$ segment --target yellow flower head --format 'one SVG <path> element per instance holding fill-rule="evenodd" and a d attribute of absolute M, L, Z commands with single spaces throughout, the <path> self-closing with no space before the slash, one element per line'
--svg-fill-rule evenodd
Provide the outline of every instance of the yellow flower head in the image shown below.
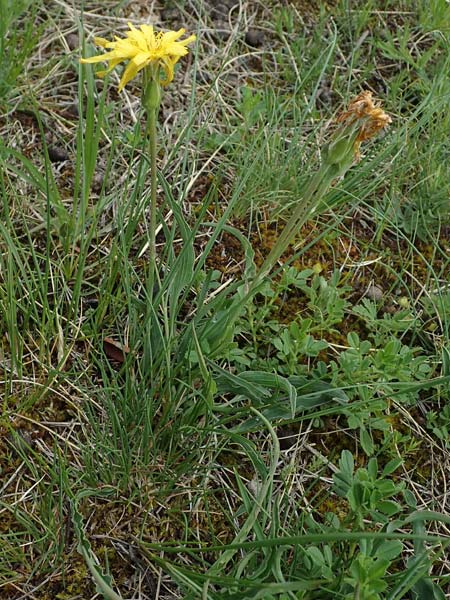
<path fill-rule="evenodd" d="M 152 26 L 142 24 L 138 30 L 130 23 L 128 23 L 129 29 L 126 33 L 126 38 L 115 37 L 115 41 L 109 41 L 103 38 L 94 38 L 95 44 L 111 51 L 104 54 L 81 59 L 80 63 L 94 63 L 106 61 L 110 64 L 107 69 L 97 74 L 102 76 L 109 72 L 122 62 L 130 61 L 124 71 L 119 84 L 119 91 L 136 76 L 139 71 L 151 65 L 162 68 L 165 74 L 165 79 L 158 82 L 162 85 L 168 85 L 174 78 L 174 67 L 180 58 L 188 53 L 186 46 L 195 40 L 197 36 L 193 35 L 181 41 L 177 40 L 185 33 L 185 28 L 177 31 L 161 32 L 155 33 Z"/>

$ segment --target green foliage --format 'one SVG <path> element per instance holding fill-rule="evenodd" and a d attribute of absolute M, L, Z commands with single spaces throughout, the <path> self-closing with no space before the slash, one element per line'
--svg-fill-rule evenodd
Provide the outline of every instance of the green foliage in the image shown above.
<path fill-rule="evenodd" d="M 450 81 L 444 74 L 449 72 L 450 61 L 447 38 L 443 28 L 442 33 L 438 31 L 430 32 L 427 50 L 417 56 L 412 54 L 410 40 L 412 32 L 404 30 L 388 35 L 388 41 L 382 43 L 381 48 L 386 57 L 398 61 L 403 67 L 398 74 L 398 89 L 395 89 L 397 96 L 403 91 L 404 110 L 411 114 L 410 129 L 412 136 L 406 145 L 403 162 L 409 170 L 395 183 L 395 175 L 393 181 L 392 192 L 389 196 L 390 203 L 385 209 L 409 236 L 416 236 L 424 240 L 430 240 L 437 231 L 448 223 L 449 205 L 448 189 L 444 165 L 449 159 L 449 144 L 450 120 L 445 99 L 450 91 Z M 448 29 L 448 5 L 445 10 L 447 21 L 446 26 L 442 19 L 443 13 L 427 10 L 423 12 L 423 19 L 430 24 L 434 18 Z M 409 86 L 405 87 L 405 67 L 415 74 L 414 79 Z M 436 0 L 435 6 L 439 5 L 442 12 L 443 6 L 442 0 Z"/>
<path fill-rule="evenodd" d="M 222 88 L 229 65 L 245 60 L 239 41 L 230 43 L 214 84 L 217 99 L 194 94 L 185 119 L 161 126 L 161 168 L 158 181 L 159 269 L 155 283 L 148 266 L 148 170 L 145 139 L 132 101 L 129 113 L 106 86 L 100 94 L 90 68 L 80 67 L 79 116 L 71 132 L 75 152 L 66 189 L 58 166 L 50 161 L 44 137 L 51 124 L 38 99 L 22 99 L 36 120 L 42 145 L 23 150 L 6 136 L 0 144 L 0 338 L 2 461 L 6 490 L 0 509 L 14 521 L 11 531 L 0 533 L 5 550 L 0 575 L 34 589 L 53 568 L 70 573 L 72 525 L 80 553 L 104 597 L 117 598 L 112 585 L 115 565 L 98 566 L 96 542 L 112 539 L 121 558 L 145 555 L 186 598 L 287 600 L 443 598 L 439 575 L 445 539 L 427 534 L 426 521 L 449 523 L 445 514 L 416 511 L 416 498 L 404 481 L 405 474 L 415 482 L 408 455 L 429 442 L 405 427 L 395 432 L 391 422 L 420 402 L 426 407 L 429 434 L 446 444 L 450 428 L 448 402 L 449 344 L 448 259 L 440 232 L 448 217 L 448 41 L 442 34 L 448 27 L 447 2 L 419 3 L 415 14 L 407 2 L 383 2 L 386 13 L 374 2 L 342 2 L 322 11 L 310 32 L 291 7 L 275 7 L 269 49 L 258 52 L 262 71 L 239 73 L 238 84 Z M 299 207 L 328 135 L 323 126 L 363 83 L 385 97 L 395 121 L 386 139 L 364 149 L 365 155 L 325 196 L 291 264 L 317 265 L 312 269 L 285 265 L 264 279 L 255 298 L 247 291 L 256 274 L 257 232 L 264 213 L 265 231 L 279 235 L 272 223 Z M 0 1 L 0 103 L 22 92 L 17 83 L 36 40 L 35 12 L 42 3 Z M 373 275 L 394 275 L 396 285 L 411 301 L 392 314 L 367 298 L 355 305 L 356 282 Z M 237 266 L 230 272 L 215 252 L 221 239 L 225 258 L 232 245 Z M 353 228 L 348 256 L 339 246 L 341 227 Z M 385 239 L 397 251 L 395 263 L 383 265 Z M 100 161 L 104 161 L 104 183 L 95 191 L 94 178 Z M 417 268 L 413 258 L 426 254 L 426 275 Z M 105 503 L 114 523 L 103 533 Z M 336 434 L 337 447 L 327 444 L 330 433 Z M 122 1 L 111 8 L 122 17 Z M 236 212 L 246 218 L 229 225 Z M 417 240 L 430 240 L 431 252 Z M 350 439 L 355 451 L 342 450 Z"/>
<path fill-rule="evenodd" d="M 421 389 L 420 382 L 427 383 L 433 370 L 427 357 L 419 354 L 420 348 L 411 348 L 392 336 L 386 337 L 385 345 L 374 349 L 368 340 L 361 341 L 357 333 L 352 333 L 347 336 L 349 348 L 340 354 L 338 361 L 332 361 L 330 366 L 334 385 L 344 388 L 351 399 L 359 400 L 349 407 L 344 409 L 349 427 L 359 431 L 359 441 L 365 453 L 370 456 L 374 453 L 375 447 L 372 434 L 373 429 L 384 432 L 384 440 L 388 438 L 389 424 L 385 417 L 391 398 L 401 403 L 411 404 L 418 400 Z"/>
<path fill-rule="evenodd" d="M 403 383 L 428 380 L 433 370 L 428 358 L 420 353 L 420 347 L 412 348 L 391 335 L 382 348 L 373 348 L 369 340 L 361 340 L 358 334 L 354 332 L 347 335 L 347 340 L 349 348 L 339 355 L 338 361 L 332 361 L 330 365 L 334 380 L 338 380 L 344 385 L 352 386 L 351 396 L 358 396 L 366 399 L 372 396 L 371 389 L 381 389 L 384 394 L 395 394 L 398 401 L 410 403 L 417 399 L 420 387 L 409 389 L 405 392 L 397 393 L 395 384 L 399 382 Z"/>
<path fill-rule="evenodd" d="M 337 494 L 347 499 L 350 509 L 344 523 L 352 529 L 363 530 L 380 524 L 385 531 L 391 531 L 401 526 L 401 514 L 407 509 L 414 509 L 416 505 L 415 498 L 403 483 L 395 483 L 388 477 L 397 470 L 403 462 L 401 458 L 396 458 L 387 463 L 380 474 L 376 458 L 372 458 L 368 461 L 367 468 L 362 467 L 355 470 L 353 457 L 349 451 L 344 450 L 339 461 L 339 471 L 333 475 L 334 486 Z M 382 594 L 388 591 L 390 579 L 395 582 L 395 578 L 388 578 L 388 571 L 397 561 L 403 550 L 403 543 L 399 540 L 379 540 L 375 541 L 362 539 L 359 545 L 359 552 L 355 552 L 348 570 L 348 574 L 344 579 L 344 590 L 348 587 L 346 598 L 353 598 L 356 593 L 362 598 L 377 600 L 393 596 Z M 415 585 L 415 589 L 429 585 L 424 577 Z M 398 500 L 402 496 L 406 506 Z M 436 592 L 441 594 L 440 590 L 436 586 Z"/>
<path fill-rule="evenodd" d="M 253 348 L 247 344 L 245 348 L 238 348 L 236 342 L 226 357 L 232 362 L 241 365 L 256 367 L 262 365 L 274 367 L 281 373 L 294 375 L 303 372 L 305 359 L 318 357 L 330 345 L 322 336 L 331 334 L 335 331 L 333 326 L 342 322 L 349 303 L 344 297 L 349 290 L 348 286 L 341 285 L 340 274 L 336 270 L 328 280 L 311 269 L 299 271 L 292 267 L 288 267 L 282 273 L 279 281 L 268 283 L 260 289 L 257 301 L 247 307 L 247 314 L 241 318 L 237 325 L 237 332 L 244 340 L 253 339 Z M 290 323 L 283 324 L 275 317 L 281 308 L 285 312 Z M 291 309 L 291 298 L 295 298 L 295 304 Z"/>
<path fill-rule="evenodd" d="M 294 321 L 288 326 L 280 329 L 279 336 L 273 338 L 272 344 L 278 352 L 276 356 L 280 363 L 286 363 L 290 372 L 294 372 L 298 367 L 299 359 L 306 357 L 317 357 L 321 351 L 328 347 L 328 342 L 321 340 L 316 340 L 307 332 L 311 331 L 312 319 L 306 319 L 298 323 Z"/>
<path fill-rule="evenodd" d="M 348 307 L 349 303 L 343 296 L 351 289 L 347 286 L 339 286 L 341 275 L 336 269 L 332 274 L 329 280 L 319 275 L 314 275 L 309 285 L 302 278 L 299 282 L 297 286 L 306 296 L 308 300 L 307 307 L 309 311 L 316 330 L 324 332 L 332 332 L 335 324 L 342 322 L 345 311 Z"/>
<path fill-rule="evenodd" d="M 320 600 L 331 597 L 384 599 L 405 597 L 398 594 L 417 593 L 421 590 L 430 589 L 437 599 L 442 597 L 440 588 L 425 575 L 430 560 L 425 551 L 424 522 L 438 517 L 437 513 L 410 512 L 415 508 L 415 496 L 401 483 L 394 483 L 391 478 L 403 463 L 401 459 L 392 460 L 380 471 L 376 459 L 370 459 L 366 467 L 355 468 L 354 460 L 350 452 L 344 450 L 333 478 L 333 491 L 347 503 L 347 515 L 340 519 L 333 512 L 317 520 L 310 513 L 299 516 L 283 489 L 274 490 L 273 496 L 264 498 L 262 512 L 258 501 L 238 477 L 238 483 L 243 505 L 238 515 L 244 518 L 244 528 L 249 526 L 253 536 L 251 541 L 242 542 L 240 533 L 233 543 L 222 547 L 219 557 L 205 574 L 195 568 L 189 574 L 183 567 L 168 559 L 157 559 L 155 545 L 142 543 L 143 551 L 172 574 L 182 586 L 188 599 L 197 597 L 201 589 L 208 590 L 209 597 L 230 600 L 257 598 L 299 598 L 303 600 Z M 415 533 L 414 556 L 405 568 L 401 558 L 405 548 L 404 531 L 412 526 Z M 266 484 L 272 474 L 265 465 L 253 463 L 258 475 Z M 223 569 L 225 564 L 225 556 L 228 566 L 226 576 L 217 577 L 218 569 Z M 240 549 L 239 560 L 229 563 L 230 558 Z M 243 444 L 242 438 L 235 437 L 235 442 Z M 280 535 L 288 527 L 289 535 Z"/>
<path fill-rule="evenodd" d="M 4 101 L 17 84 L 17 77 L 25 70 L 26 62 L 39 36 L 39 30 L 34 21 L 40 5 L 40 1 L 26 0 L 0 0 L 0 102 Z"/>
<path fill-rule="evenodd" d="M 402 459 L 393 459 L 385 466 L 381 474 L 379 474 L 377 459 L 372 457 L 368 462 L 367 468 L 359 468 L 354 472 L 354 460 L 352 454 L 344 449 L 339 462 L 339 471 L 333 475 L 334 486 L 337 494 L 347 499 L 351 510 L 346 520 L 353 528 L 362 529 L 366 528 L 365 519 L 369 518 L 375 523 L 386 525 L 390 518 L 398 514 L 402 509 L 401 505 L 391 498 L 404 492 L 405 487 L 403 483 L 396 484 L 393 480 L 386 478 L 402 464 Z"/>
<path fill-rule="evenodd" d="M 440 31 L 444 34 L 450 30 L 450 16 L 448 8 L 448 2 L 445 0 L 421 0 L 419 3 L 419 20 L 422 27 L 425 31 Z"/>
<path fill-rule="evenodd" d="M 384 312 L 381 318 L 379 316 L 379 308 L 375 302 L 364 298 L 361 303 L 352 307 L 351 312 L 361 318 L 369 332 L 369 335 L 373 340 L 375 347 L 380 347 L 384 344 L 391 338 L 393 333 L 402 335 L 409 331 L 415 331 L 420 325 L 420 321 L 417 314 L 409 308 L 398 310 L 392 314 Z"/>
<path fill-rule="evenodd" d="M 432 430 L 433 434 L 445 444 L 450 445 L 450 404 L 445 404 L 439 412 L 432 410 L 428 411 L 426 416 L 427 422 L 427 426 Z"/>

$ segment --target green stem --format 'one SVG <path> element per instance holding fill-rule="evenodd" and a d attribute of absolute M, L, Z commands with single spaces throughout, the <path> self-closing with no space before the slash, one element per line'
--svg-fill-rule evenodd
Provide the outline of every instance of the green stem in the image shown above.
<path fill-rule="evenodd" d="M 239 531 L 230 546 L 244 542 L 248 537 L 250 533 L 253 529 L 260 513 L 264 511 L 267 515 L 270 511 L 272 502 L 272 488 L 280 456 L 280 444 L 276 433 L 272 425 L 264 415 L 254 408 L 250 406 L 249 410 L 255 414 L 262 422 L 267 429 L 272 440 L 272 460 L 265 479 L 262 483 L 259 493 L 255 495 L 252 507 L 245 522 L 240 527 Z M 215 575 L 223 572 L 226 566 L 237 552 L 237 549 L 231 547 L 224 550 L 217 560 L 207 571 L 207 575 Z"/>
<path fill-rule="evenodd" d="M 154 284 L 158 277 L 158 272 L 156 262 L 156 237 L 157 215 L 157 130 L 156 124 L 161 97 L 161 90 L 159 80 L 159 68 L 158 64 L 151 64 L 143 71 L 143 87 L 142 102 L 147 114 L 147 125 L 146 132 L 149 142 L 150 165 L 151 171 L 151 195 L 149 233 L 150 268 L 149 279 L 149 291 L 153 295 Z"/>
<path fill-rule="evenodd" d="M 157 157 L 157 130 L 156 126 L 157 110 L 153 108 L 148 111 L 147 133 L 149 138 L 150 168 L 151 166 L 151 188 L 150 211 L 149 236 L 150 270 L 150 290 L 153 290 L 153 286 L 155 281 L 157 271 L 156 262 L 156 228 L 157 206 L 157 165 L 156 161 Z"/>
<path fill-rule="evenodd" d="M 328 164 L 324 163 L 317 173 L 313 176 L 302 198 L 281 233 L 275 244 L 266 258 L 253 281 L 251 282 L 247 293 L 242 302 L 247 302 L 255 293 L 257 289 L 282 255 L 286 250 L 295 235 L 311 215 L 328 189 L 333 179 L 332 170 Z"/>
<path fill-rule="evenodd" d="M 319 170 L 312 178 L 302 198 L 284 228 L 275 244 L 254 278 L 250 283 L 245 294 L 241 297 L 236 297 L 232 306 L 221 317 L 219 321 L 213 324 L 210 330 L 211 340 L 211 348 L 214 352 L 221 347 L 224 341 L 234 330 L 234 324 L 248 302 L 252 300 L 258 289 L 291 242 L 293 238 L 300 228 L 307 220 L 311 216 L 336 176 L 336 167 L 325 161 Z M 217 335 L 218 330 L 225 332 L 223 340 L 221 335 Z"/>

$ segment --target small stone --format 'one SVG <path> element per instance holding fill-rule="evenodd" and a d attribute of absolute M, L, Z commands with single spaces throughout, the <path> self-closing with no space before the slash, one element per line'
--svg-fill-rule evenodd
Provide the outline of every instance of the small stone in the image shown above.
<path fill-rule="evenodd" d="M 70 50 L 72 51 L 78 48 L 79 46 L 79 38 L 78 34 L 74 33 L 69 33 L 66 37 L 66 42 Z"/>
<path fill-rule="evenodd" d="M 74 102 L 67 107 L 66 112 L 69 117 L 76 118 L 79 116 L 79 111 L 78 102 Z"/>
<path fill-rule="evenodd" d="M 161 19 L 164 22 L 171 22 L 175 20 L 179 17 L 180 13 L 179 12 L 176 8 L 163 8 L 160 13 Z"/>
<path fill-rule="evenodd" d="M 200 83 L 208 84 L 211 83 L 212 79 L 212 77 L 210 73 L 206 71 L 199 70 L 197 76 Z"/>
<path fill-rule="evenodd" d="M 365 293 L 365 296 L 369 299 L 373 301 L 377 302 L 381 301 L 384 297 L 384 293 L 382 289 L 374 284 L 370 284 L 367 289 Z"/>
<path fill-rule="evenodd" d="M 51 162 L 62 162 L 66 160 L 68 160 L 69 156 L 67 152 L 64 148 L 57 146 L 49 146 L 48 148 L 48 152 L 49 158 Z"/>
<path fill-rule="evenodd" d="M 264 35 L 263 31 L 256 29 L 249 29 L 246 34 L 245 37 L 245 41 L 249 46 L 256 47 L 262 46 L 264 42 Z"/>
<path fill-rule="evenodd" d="M 92 181 L 92 190 L 96 193 L 100 193 L 102 189 L 104 182 L 104 177 L 105 177 L 103 172 L 98 172 L 94 174 Z"/>
<path fill-rule="evenodd" d="M 213 0 L 212 3 L 211 17 L 214 19 L 227 19 L 230 10 L 234 4 L 234 0 L 229 1 L 227 0 Z"/>

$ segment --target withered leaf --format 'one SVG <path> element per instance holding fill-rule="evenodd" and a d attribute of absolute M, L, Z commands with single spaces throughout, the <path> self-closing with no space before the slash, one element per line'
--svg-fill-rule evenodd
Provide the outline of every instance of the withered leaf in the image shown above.
<path fill-rule="evenodd" d="M 130 351 L 129 347 L 106 336 L 103 341 L 103 349 L 107 357 L 112 360 L 121 364 L 125 362 L 126 356 Z"/>

